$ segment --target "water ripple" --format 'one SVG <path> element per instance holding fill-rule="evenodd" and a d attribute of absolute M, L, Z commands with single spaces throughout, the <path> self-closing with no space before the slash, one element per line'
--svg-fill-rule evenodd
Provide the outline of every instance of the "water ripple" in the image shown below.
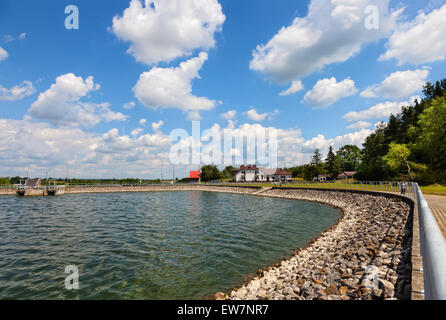
<path fill-rule="evenodd" d="M 237 285 L 246 275 L 255 273 L 257 269 L 273 264 L 289 254 L 292 250 L 306 245 L 309 240 L 328 228 L 341 216 L 339 210 L 319 204 L 298 201 L 196 191 L 198 192 L 95 194 L 67 195 L 59 197 L 31 198 L 0 197 L 0 235 L 0 299 L 199 299 L 218 291 L 227 290 Z M 80 290 L 68 291 L 64 287 L 66 265 L 76 265 L 79 269 Z"/>

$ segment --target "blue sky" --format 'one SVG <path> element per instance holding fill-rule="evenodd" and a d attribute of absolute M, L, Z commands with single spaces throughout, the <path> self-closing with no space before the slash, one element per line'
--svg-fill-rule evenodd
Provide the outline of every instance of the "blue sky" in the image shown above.
<path fill-rule="evenodd" d="M 433 27 L 445 31 L 446 6 L 440 1 L 414 1 L 360 0 L 352 6 L 348 0 L 279 1 L 247 0 L 240 1 L 190 0 L 180 2 L 176 0 L 156 0 L 152 11 L 135 0 L 89 1 L 2 1 L 0 5 L 0 138 L 0 148 L 5 155 L 0 156 L 0 175 L 10 176 L 30 170 L 39 176 L 49 166 L 54 175 L 62 175 L 68 162 L 75 176 L 86 177 L 138 176 L 158 177 L 160 166 L 170 166 L 166 157 L 169 133 L 176 128 L 190 129 L 192 120 L 201 120 L 201 128 L 228 127 L 228 118 L 222 115 L 233 110 L 229 125 L 242 131 L 262 127 L 271 127 L 281 130 L 283 141 L 279 141 L 279 149 L 288 150 L 281 157 L 286 164 L 304 164 L 313 149 L 348 143 L 360 145 L 376 124 L 398 110 L 398 105 L 420 94 L 421 83 L 444 78 L 446 48 L 444 44 L 432 47 L 441 40 L 432 35 Z M 66 30 L 64 23 L 67 16 L 64 12 L 66 5 L 76 5 L 79 10 L 79 30 Z M 379 10 L 379 28 L 366 31 L 364 8 L 374 4 Z M 293 94 L 281 95 L 293 82 L 302 88 Z M 189 64 L 193 71 L 180 73 L 181 63 Z M 171 96 L 185 88 L 185 95 Z M 185 166 L 179 175 L 185 174 L 190 167 Z"/>

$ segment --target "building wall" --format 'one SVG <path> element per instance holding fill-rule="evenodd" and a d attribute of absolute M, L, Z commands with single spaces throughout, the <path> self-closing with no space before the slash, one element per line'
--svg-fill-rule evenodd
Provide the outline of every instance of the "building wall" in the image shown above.
<path fill-rule="evenodd" d="M 274 181 L 278 182 L 283 181 L 291 181 L 292 179 L 292 175 L 285 175 L 287 176 L 283 175 L 284 176 L 271 175 L 270 177 L 270 181 Z"/>
<path fill-rule="evenodd" d="M 256 169 L 258 170 L 246 170 L 238 171 L 235 175 L 235 181 L 238 182 L 246 181 L 247 182 L 256 182 L 256 172 L 258 172 L 258 177 L 257 182 L 262 182 L 273 181 L 271 175 L 268 175 L 264 173 L 261 169 Z M 245 175 L 246 179 L 242 181 L 242 172 L 245 172 Z"/>
<path fill-rule="evenodd" d="M 258 170 L 242 170 L 242 171 L 238 171 L 235 176 L 236 179 L 234 180 L 237 182 L 244 182 L 242 181 L 251 182 L 255 182 L 256 180 L 256 171 Z M 245 180 L 243 180 L 242 175 L 243 171 L 245 173 Z"/>

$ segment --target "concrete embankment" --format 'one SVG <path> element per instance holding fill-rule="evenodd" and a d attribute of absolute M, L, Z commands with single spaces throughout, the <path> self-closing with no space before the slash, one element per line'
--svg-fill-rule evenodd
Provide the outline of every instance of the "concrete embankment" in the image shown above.
<path fill-rule="evenodd" d="M 16 193 L 16 189 L 14 188 L 1 188 L 0 191 L 0 195 L 15 195 Z"/>
<path fill-rule="evenodd" d="M 222 192 L 242 194 L 250 194 L 260 188 L 248 187 L 234 187 L 212 186 L 200 185 L 186 184 L 183 185 L 167 185 L 131 186 L 125 186 L 93 187 L 69 187 L 64 190 L 66 194 L 98 193 L 110 193 L 133 192 L 152 192 L 175 191 L 201 191 Z"/>
<path fill-rule="evenodd" d="M 196 185 L 192 184 L 186 184 L 182 185 L 178 184 L 172 185 L 158 185 L 136 186 L 99 186 L 77 187 L 79 186 L 71 187 L 67 187 L 63 190 L 65 194 L 103 193 L 112 193 L 135 192 L 150 192 L 173 191 L 203 191 L 222 192 L 242 194 L 250 194 L 261 189 L 262 188 L 250 187 L 241 187 L 219 186 Z M 5 188 L 0 190 L 0 195 L 16 195 L 16 188 Z M 43 195 L 43 188 L 42 191 L 37 190 L 34 195 Z"/>
<path fill-rule="evenodd" d="M 285 260 L 266 270 L 259 270 L 257 276 L 247 284 L 226 294 L 218 293 L 215 298 L 226 299 L 295 299 L 299 300 L 314 299 L 340 300 L 363 299 L 410 299 L 411 291 L 412 206 L 399 198 L 358 193 L 305 190 L 271 190 L 262 194 L 262 196 L 276 197 L 320 202 L 343 209 L 343 216 L 338 223 L 290 259 Z"/>

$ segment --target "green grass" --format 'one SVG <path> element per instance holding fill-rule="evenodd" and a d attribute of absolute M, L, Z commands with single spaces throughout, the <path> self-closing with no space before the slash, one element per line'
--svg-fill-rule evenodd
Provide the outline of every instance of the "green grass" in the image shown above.
<path fill-rule="evenodd" d="M 335 189 L 339 190 L 346 189 L 353 190 L 382 191 L 387 192 L 385 191 L 399 192 L 399 189 L 397 185 L 391 187 L 387 185 L 381 184 L 383 185 L 372 185 L 366 184 L 338 182 L 332 183 L 301 183 L 293 181 L 294 182 L 282 184 L 282 187 L 291 188 L 307 188 L 330 189 Z M 264 183 L 266 184 L 244 184 L 244 186 L 255 187 L 274 187 L 274 184 L 270 184 Z M 277 187 L 281 186 L 278 183 L 276 186 Z"/>
<path fill-rule="evenodd" d="M 432 185 L 428 186 L 422 186 L 420 187 L 423 193 L 424 194 L 435 195 L 439 195 L 446 196 L 446 186 L 436 185 Z"/>
<path fill-rule="evenodd" d="M 331 189 L 354 189 L 358 190 L 379 191 L 385 191 L 399 192 L 399 188 L 397 186 L 393 186 L 390 188 L 386 185 L 373 185 L 373 186 L 365 184 L 355 184 L 342 182 L 330 183 L 315 183 L 311 184 L 305 183 L 301 183 L 294 181 L 291 183 L 287 183 L 282 185 L 283 187 L 292 188 L 308 188 Z M 446 196 L 446 186 L 435 184 L 437 185 L 423 186 L 420 187 L 423 193 L 423 194 L 434 195 L 439 195 Z M 246 184 L 243 186 L 260 187 L 274 187 L 274 184 Z M 275 187 L 279 187 L 278 183 Z M 412 190 L 408 190 L 409 192 Z"/>

